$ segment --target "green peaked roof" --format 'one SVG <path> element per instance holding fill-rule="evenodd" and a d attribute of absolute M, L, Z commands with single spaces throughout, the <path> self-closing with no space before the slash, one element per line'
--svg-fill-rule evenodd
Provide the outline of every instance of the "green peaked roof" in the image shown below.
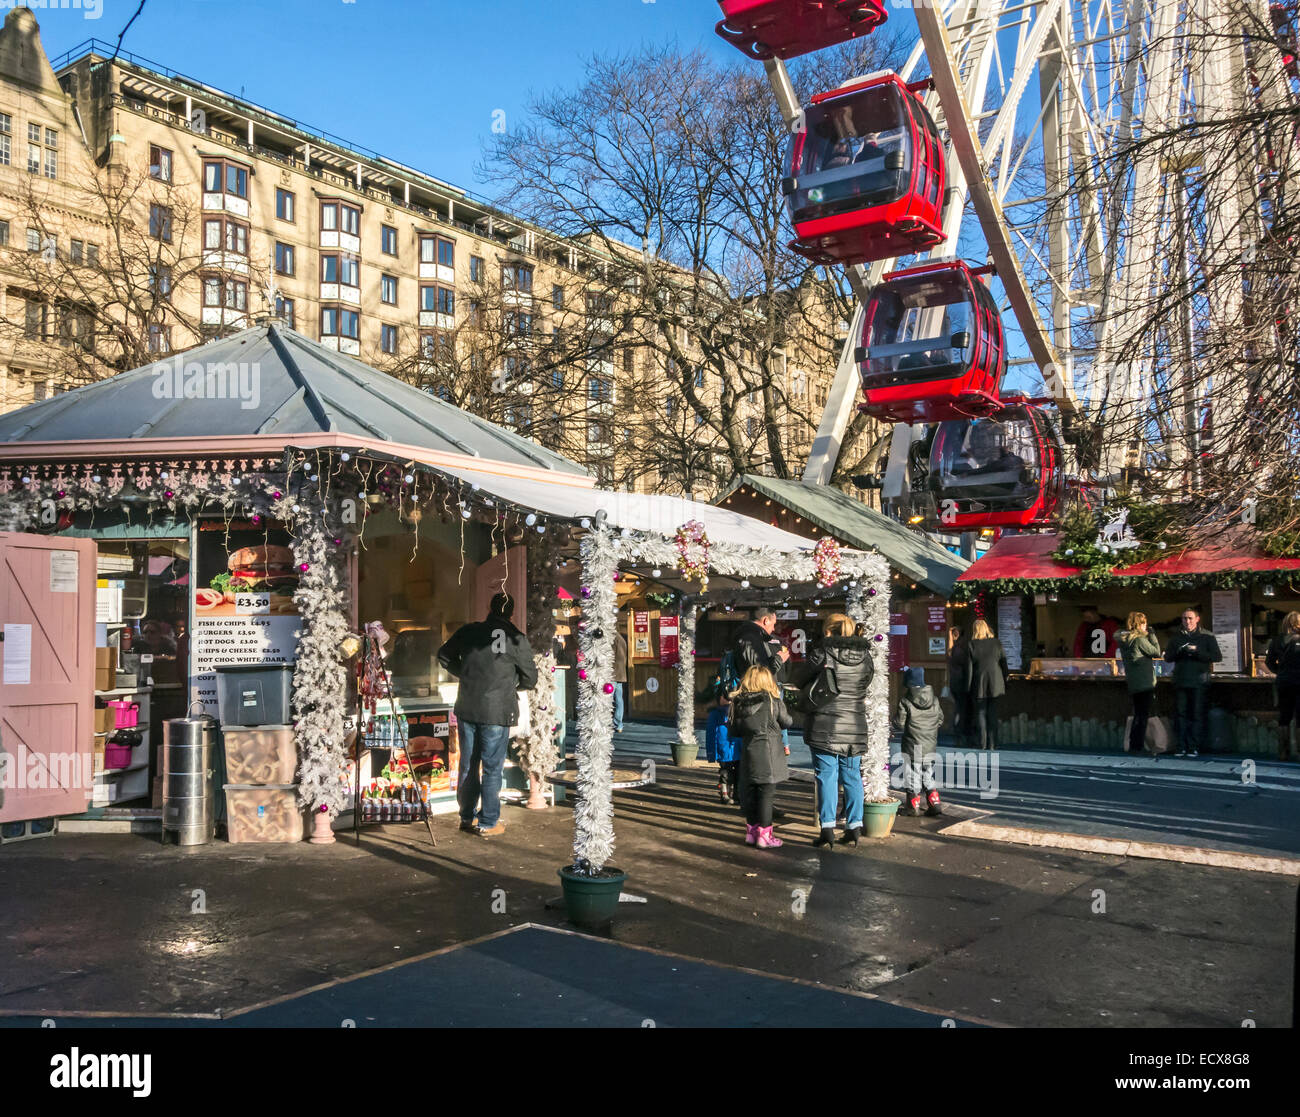
<path fill-rule="evenodd" d="M 870 508 L 837 488 L 800 481 L 745 474 L 717 500 L 718 504 L 745 486 L 779 503 L 854 549 L 875 549 L 896 569 L 938 594 L 949 597 L 956 580 L 971 564 L 927 537 Z"/>

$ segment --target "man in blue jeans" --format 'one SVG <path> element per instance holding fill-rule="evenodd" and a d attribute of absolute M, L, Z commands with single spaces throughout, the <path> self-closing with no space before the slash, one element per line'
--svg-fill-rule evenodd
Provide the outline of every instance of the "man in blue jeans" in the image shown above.
<path fill-rule="evenodd" d="M 458 796 L 461 830 L 489 837 L 503 834 L 506 826 L 501 822 L 499 794 L 511 727 L 518 720 L 518 690 L 531 690 L 538 681 L 533 652 L 525 636 L 511 623 L 515 600 L 503 591 L 492 598 L 487 619 L 462 626 L 438 651 L 439 664 L 460 680 L 455 708 L 460 740 Z"/>

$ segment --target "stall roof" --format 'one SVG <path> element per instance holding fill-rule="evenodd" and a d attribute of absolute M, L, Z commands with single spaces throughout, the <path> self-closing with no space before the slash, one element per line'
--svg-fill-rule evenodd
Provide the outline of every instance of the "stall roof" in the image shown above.
<path fill-rule="evenodd" d="M 0 416 L 0 444 L 9 443 L 5 453 L 54 453 L 58 444 L 82 443 L 82 453 L 120 450 L 123 443 L 142 452 L 183 453 L 186 442 L 197 447 L 187 452 L 240 452 L 238 444 L 276 446 L 329 444 L 396 447 L 401 456 L 455 455 L 540 471 L 569 482 L 590 483 L 582 465 L 276 323 L 248 329 Z M 203 390 L 186 398 L 186 370 L 193 365 L 204 369 Z"/>
<path fill-rule="evenodd" d="M 682 497 L 612 491 L 572 486 L 558 486 L 530 478 L 501 476 L 472 469 L 439 466 L 440 470 L 518 507 L 531 509 L 545 516 L 577 522 L 584 518 L 595 520 L 602 510 L 611 526 L 672 538 L 680 526 L 691 520 L 701 521 L 711 539 L 786 552 L 811 551 L 815 542 L 735 511 Z"/>
<path fill-rule="evenodd" d="M 785 480 L 749 474 L 742 476 L 718 501 L 722 502 L 742 487 L 748 487 L 780 503 L 855 549 L 878 551 L 890 565 L 937 594 L 948 597 L 955 582 L 970 563 L 923 535 L 878 512 L 836 488 L 797 480 Z"/>
<path fill-rule="evenodd" d="M 1300 559 L 1273 557 L 1230 536 L 1227 542 L 1210 546 L 1191 548 L 1148 562 L 1112 569 L 1114 577 L 1139 577 L 1153 575 L 1203 575 L 1256 571 L 1300 571 Z M 958 580 L 964 583 L 1009 580 L 1065 580 L 1082 573 L 1081 567 L 1056 562 L 1050 557 L 1060 544 L 1056 534 L 1027 534 L 1003 537 L 982 557 L 971 565 Z"/>

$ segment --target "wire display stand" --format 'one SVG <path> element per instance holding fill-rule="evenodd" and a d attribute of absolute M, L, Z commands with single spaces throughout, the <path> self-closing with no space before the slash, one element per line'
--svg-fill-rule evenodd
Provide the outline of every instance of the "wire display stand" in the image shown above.
<path fill-rule="evenodd" d="M 407 765 L 417 794 L 416 804 L 433 846 L 437 845 L 428 808 L 429 788 L 415 776 L 408 749 L 408 729 L 405 719 L 397 716 L 397 706 L 381 644 L 367 632 L 363 637 L 357 670 L 358 713 L 355 766 L 354 811 L 354 836 L 356 844 L 360 844 L 363 808 L 361 790 L 361 752 L 363 748 L 388 750 L 394 758 L 400 755 Z M 391 732 L 381 734 L 373 731 L 380 701 L 386 703 L 393 716 L 389 724 Z M 377 819 L 366 823 L 370 825 L 389 820 Z"/>

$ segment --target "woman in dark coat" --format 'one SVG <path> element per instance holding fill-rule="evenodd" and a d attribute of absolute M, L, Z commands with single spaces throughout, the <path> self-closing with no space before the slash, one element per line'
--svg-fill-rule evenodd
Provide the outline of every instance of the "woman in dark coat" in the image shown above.
<path fill-rule="evenodd" d="M 1291 726 L 1300 714 L 1300 612 L 1291 611 L 1284 619 L 1281 632 L 1271 643 L 1266 655 L 1266 665 L 1276 674 L 1276 688 L 1279 711 L 1278 736 L 1279 760 L 1290 760 L 1290 746 Z"/>
<path fill-rule="evenodd" d="M 992 750 L 997 748 L 997 702 L 1005 693 L 1005 681 L 1009 671 L 1004 650 L 985 619 L 981 618 L 974 622 L 969 649 L 970 675 L 970 698 L 975 720 L 975 735 L 978 747 L 985 750 Z"/>
<path fill-rule="evenodd" d="M 738 780 L 741 801 L 747 820 L 746 844 L 763 848 L 777 848 L 784 843 L 773 836 L 773 801 L 775 785 L 789 778 L 788 764 L 782 740 L 782 731 L 793 724 L 782 700 L 780 690 L 771 671 L 767 667 L 753 666 L 746 671 L 739 689 L 732 695 L 731 724 L 735 734 L 741 738 Z"/>
<path fill-rule="evenodd" d="M 803 736 L 811 752 L 816 780 L 817 806 L 820 834 L 813 842 L 816 847 L 832 848 L 840 787 L 846 791 L 845 830 L 840 843 L 857 845 L 863 821 L 863 786 L 860 766 L 867 739 L 866 696 L 874 671 L 871 640 L 855 634 L 854 622 L 844 614 L 832 614 L 827 620 L 822 640 L 808 653 L 807 677 L 810 681 L 828 669 L 834 674 L 837 693 L 825 706 L 808 715 Z"/>
<path fill-rule="evenodd" d="M 961 628 L 954 626 L 949 629 L 950 648 L 948 654 L 948 684 L 954 707 L 953 735 L 957 747 L 968 746 L 971 736 L 970 677 L 969 642 Z"/>

